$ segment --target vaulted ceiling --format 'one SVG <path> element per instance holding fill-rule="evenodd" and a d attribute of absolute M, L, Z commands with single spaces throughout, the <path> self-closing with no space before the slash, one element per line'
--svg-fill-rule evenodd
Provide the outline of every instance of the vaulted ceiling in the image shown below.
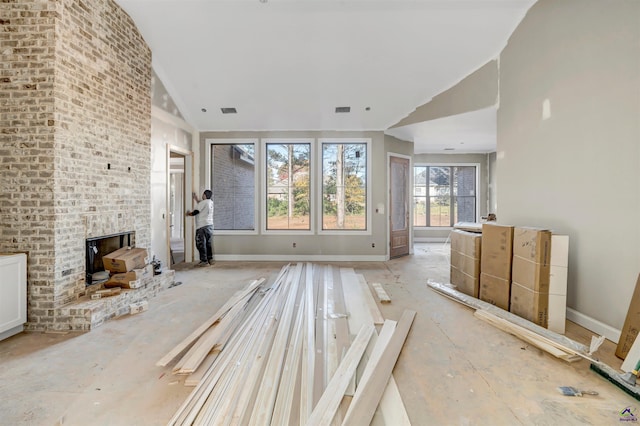
<path fill-rule="evenodd" d="M 175 102 L 186 121 L 201 131 L 256 130 L 385 130 L 498 55 L 534 0 L 260 0 L 115 0 L 132 17 L 152 51 L 154 69 Z M 481 126 L 484 139 L 494 125 L 477 122 L 490 114 L 471 115 L 472 127 L 465 130 L 465 117 L 438 123 L 425 122 L 404 129 L 398 137 L 413 141 L 418 133 L 425 135 L 446 127 L 449 134 L 459 128 L 468 142 L 475 133 L 473 127 Z M 415 151 L 429 152 L 430 137 L 421 137 Z M 350 107 L 350 113 L 336 113 L 336 107 Z M 221 108 L 236 108 L 236 114 L 223 114 Z"/>

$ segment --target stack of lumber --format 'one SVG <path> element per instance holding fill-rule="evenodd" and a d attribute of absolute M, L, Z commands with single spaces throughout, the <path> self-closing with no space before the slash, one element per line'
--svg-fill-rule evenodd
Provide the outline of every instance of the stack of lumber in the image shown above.
<path fill-rule="evenodd" d="M 351 269 L 309 263 L 284 266 L 272 281 L 256 280 L 235 295 L 214 315 L 156 363 L 164 367 L 183 354 L 172 368 L 174 374 L 188 374 L 184 384 L 196 386 L 170 421 L 169 425 L 228 425 L 232 424 L 267 425 L 301 424 L 312 425 L 368 425 L 375 418 L 379 423 L 393 425 L 409 425 L 409 421 L 393 377 L 392 371 L 414 319 L 415 311 L 405 311 L 399 321 L 384 320 L 365 280 Z M 379 337 L 375 325 L 382 325 Z"/>

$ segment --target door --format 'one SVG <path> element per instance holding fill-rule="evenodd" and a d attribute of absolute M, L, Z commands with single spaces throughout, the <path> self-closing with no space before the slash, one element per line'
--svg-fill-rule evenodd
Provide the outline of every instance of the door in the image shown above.
<path fill-rule="evenodd" d="M 409 208 L 410 164 L 409 159 L 393 156 L 389 156 L 390 184 L 390 210 L 389 214 L 390 222 L 390 258 L 395 258 L 409 254 L 409 231 Z"/>
<path fill-rule="evenodd" d="M 178 153 L 171 152 L 170 157 L 170 177 L 169 184 L 170 188 L 169 203 L 170 250 L 171 260 L 171 265 L 184 262 L 185 257 L 184 254 L 185 245 L 184 226 L 185 206 L 184 163 L 184 156 Z"/>

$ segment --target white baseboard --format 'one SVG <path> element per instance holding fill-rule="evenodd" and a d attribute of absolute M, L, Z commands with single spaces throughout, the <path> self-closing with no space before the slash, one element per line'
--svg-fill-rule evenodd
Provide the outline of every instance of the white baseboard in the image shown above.
<path fill-rule="evenodd" d="M 595 319 L 581 313 L 571 308 L 567 308 L 567 319 L 599 335 L 603 336 L 607 339 L 617 344 L 620 338 L 621 330 L 616 329 Z"/>
<path fill-rule="evenodd" d="M 304 255 L 215 255 L 215 261 L 281 261 L 285 262 L 292 261 L 311 261 L 334 262 L 343 262 L 378 261 L 386 261 L 390 259 L 385 255 Z"/>
<path fill-rule="evenodd" d="M 415 237 L 413 242 L 420 243 L 444 243 L 448 241 L 450 239 L 447 237 Z"/>

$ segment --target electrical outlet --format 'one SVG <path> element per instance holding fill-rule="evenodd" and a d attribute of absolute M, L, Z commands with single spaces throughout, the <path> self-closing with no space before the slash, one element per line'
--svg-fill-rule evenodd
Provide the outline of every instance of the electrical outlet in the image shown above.
<path fill-rule="evenodd" d="M 296 242 L 293 242 L 293 248 L 296 248 Z"/>
<path fill-rule="evenodd" d="M 375 248 L 375 243 L 372 243 L 371 246 L 373 248 Z"/>

